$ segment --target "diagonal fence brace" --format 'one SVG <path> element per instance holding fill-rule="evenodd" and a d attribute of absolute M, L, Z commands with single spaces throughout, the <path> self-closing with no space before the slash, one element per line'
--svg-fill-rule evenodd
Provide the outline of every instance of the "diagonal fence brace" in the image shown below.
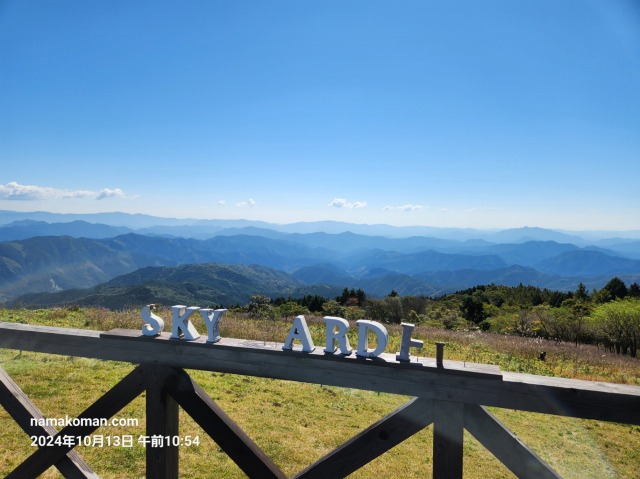
<path fill-rule="evenodd" d="M 186 413 L 190 415 L 200 426 L 243 471 L 249 478 L 264 479 L 283 479 L 287 477 L 271 460 L 246 434 L 207 394 L 184 370 L 176 370 L 175 381 L 169 392 Z"/>
<path fill-rule="evenodd" d="M 0 404 L 28 436 L 55 436 L 57 430 L 52 426 L 41 426 L 32 424 L 32 419 L 44 419 L 44 416 L 37 406 L 30 400 L 22 390 L 11 378 L 4 369 L 0 367 Z M 75 450 L 73 450 L 61 458 L 54 465 L 66 479 L 98 479 L 97 475 Z"/>
<path fill-rule="evenodd" d="M 334 479 L 342 479 L 431 424 L 434 419 L 434 400 L 422 398 L 414 398 L 355 436 L 295 476 L 295 479 L 324 479 L 330 477 Z"/>
<path fill-rule="evenodd" d="M 555 472 L 483 406 L 470 404 L 464 404 L 464 427 L 501 462 L 519 478 L 524 479 L 562 479 L 559 475 Z"/>
<path fill-rule="evenodd" d="M 146 384 L 145 378 L 146 372 L 144 366 L 138 366 L 130 373 L 78 416 L 78 418 L 110 418 L 138 396 L 145 390 Z M 8 475 L 6 479 L 25 479 L 36 478 L 50 467 L 59 461 L 72 450 L 74 446 L 61 444 L 40 448 L 19 465 Z M 55 437 L 71 436 L 76 437 L 85 437 L 94 432 L 100 426 L 88 425 L 68 426 L 57 433 Z"/>

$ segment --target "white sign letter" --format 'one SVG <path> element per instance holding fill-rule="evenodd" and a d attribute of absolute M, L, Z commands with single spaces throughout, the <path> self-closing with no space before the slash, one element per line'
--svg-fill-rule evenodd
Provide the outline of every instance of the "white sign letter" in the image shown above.
<path fill-rule="evenodd" d="M 282 348 L 284 350 L 293 350 L 293 341 L 297 339 L 301 341 L 302 345 L 302 352 L 312 352 L 315 348 L 305 319 L 303 315 L 299 315 L 294 320 L 288 335 Z"/>
<path fill-rule="evenodd" d="M 388 334 L 386 328 L 381 324 L 373 321 L 365 320 L 359 320 L 355 322 L 358 326 L 358 348 L 355 354 L 360 357 L 371 358 L 379 356 L 383 352 L 387 345 L 388 339 Z M 371 351 L 368 348 L 368 332 L 369 330 L 375 333 L 377 340 L 377 344 L 375 349 Z"/>
<path fill-rule="evenodd" d="M 336 350 L 336 342 L 337 344 L 337 349 L 339 349 L 341 354 L 346 356 L 352 353 L 347 336 L 346 335 L 349 325 L 348 321 L 342 318 L 327 316 L 322 319 L 324 319 L 326 326 L 326 342 L 325 353 L 335 354 Z"/>
<path fill-rule="evenodd" d="M 151 310 L 155 305 L 151 304 L 145 306 L 141 311 L 141 318 L 145 324 L 143 324 L 142 329 L 142 334 L 146 336 L 154 336 L 158 335 L 163 331 L 164 327 L 164 321 L 158 316 L 154 314 Z"/>
<path fill-rule="evenodd" d="M 210 309 L 200 309 L 200 313 L 205 323 L 207 328 L 208 336 L 207 343 L 213 343 L 217 342 L 221 340 L 220 331 L 220 324 L 227 309 L 218 309 L 214 310 Z"/>
<path fill-rule="evenodd" d="M 410 347 L 423 348 L 423 341 L 419 340 L 415 340 L 411 338 L 412 333 L 415 327 L 415 324 L 405 323 L 401 323 L 402 329 L 402 335 L 400 351 L 396 356 L 396 361 L 402 361 L 406 362 L 410 361 Z"/>
<path fill-rule="evenodd" d="M 190 341 L 198 339 L 200 335 L 190 321 L 189 318 L 194 312 L 199 310 L 199 307 L 187 307 L 183 305 L 172 306 L 172 332 L 171 339 L 184 339 Z"/>

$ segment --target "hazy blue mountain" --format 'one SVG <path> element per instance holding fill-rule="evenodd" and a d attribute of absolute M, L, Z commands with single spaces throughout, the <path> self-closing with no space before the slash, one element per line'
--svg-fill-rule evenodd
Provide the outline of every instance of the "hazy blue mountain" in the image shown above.
<path fill-rule="evenodd" d="M 393 238 L 400 238 L 414 236 L 418 236 L 437 237 L 446 239 L 463 240 L 477 237 L 483 235 L 480 230 L 464 228 L 449 228 L 422 226 L 404 226 L 400 227 L 382 224 L 357 224 L 334 221 L 317 221 L 315 222 L 299 222 L 281 225 L 270 225 L 269 228 L 279 231 L 289 233 L 297 233 L 304 234 L 322 232 L 330 234 L 338 234 L 348 232 L 368 236 L 383 236 Z"/>
<path fill-rule="evenodd" d="M 424 236 L 414 236 L 403 238 L 392 238 L 380 236 L 369 236 L 347 232 L 336 234 L 320 233 L 300 234 L 296 233 L 288 236 L 287 240 L 311 246 L 327 248 L 344 253 L 351 253 L 357 251 L 377 249 L 407 253 L 435 249 L 454 249 L 462 244 L 458 241 Z"/>
<path fill-rule="evenodd" d="M 361 271 L 366 271 L 376 268 L 383 268 L 400 273 L 412 274 L 430 271 L 443 271 L 465 269 L 478 269 L 482 270 L 493 269 L 506 266 L 506 262 L 496 255 L 469 255 L 440 253 L 432 250 L 408 254 L 391 251 L 375 250 L 377 251 L 368 251 L 352 256 L 348 260 L 352 270 Z"/>
<path fill-rule="evenodd" d="M 207 239 L 219 235 L 229 235 L 228 231 L 236 231 L 236 234 L 243 234 L 270 237 L 278 231 L 268 228 L 273 225 L 264 222 L 245 220 L 200 220 L 189 223 L 174 225 L 155 225 L 142 228 L 137 230 L 136 233 L 147 235 L 156 235 L 178 237 L 200 239 Z"/>
<path fill-rule="evenodd" d="M 609 238 L 631 239 L 640 240 L 640 231 L 590 231 L 570 232 L 534 227 L 513 228 L 501 230 L 462 228 L 450 228 L 423 226 L 404 226 L 400 227 L 382 224 L 357 224 L 333 221 L 300 222 L 288 224 L 275 224 L 262 221 L 242 220 L 225 220 L 221 219 L 205 220 L 190 218 L 170 218 L 139 214 L 131 214 L 118 212 L 87 214 L 64 214 L 45 212 L 21 212 L 0 210 L 0 225 L 5 225 L 16 221 L 31 220 L 58 223 L 80 221 L 133 229 L 143 234 L 184 237 L 207 238 L 225 230 L 247 228 L 266 229 L 281 233 L 293 233 L 304 234 L 321 232 L 331 234 L 337 234 L 347 232 L 369 236 L 379 236 L 391 238 L 405 238 L 416 236 L 461 241 L 481 239 L 496 243 L 517 243 L 531 241 L 555 241 L 561 243 L 571 243 L 581 246 L 605 241 Z M 244 232 L 237 232 L 256 234 L 250 231 Z"/>
<path fill-rule="evenodd" d="M 243 235 L 258 236 L 273 239 L 292 239 L 292 235 L 289 233 L 280 232 L 272 229 L 253 226 L 249 226 L 245 227 L 232 227 L 219 230 L 213 236 L 234 236 Z M 209 239 L 211 236 L 210 236 L 205 239 Z"/>
<path fill-rule="evenodd" d="M 302 266 L 329 260 L 335 256 L 335 252 L 320 248 L 314 248 L 284 240 L 245 235 L 237 236 L 220 236 L 212 238 L 203 242 L 208 248 L 223 255 L 224 263 L 258 264 L 290 272 Z"/>
<path fill-rule="evenodd" d="M 608 255 L 599 251 L 583 250 L 575 250 L 566 252 L 552 258 L 542 261 L 536 265 L 536 269 L 544 273 L 566 276 L 584 277 L 610 275 L 633 274 L 640 273 L 640 260 L 635 260 Z"/>
<path fill-rule="evenodd" d="M 14 211 L 0 210 L 0 224 L 7 224 L 15 221 L 28 220 L 43 221 L 51 223 L 63 222 L 82 221 L 120 227 L 126 227 L 135 229 L 159 225 L 175 225 L 192 224 L 198 220 L 189 219 L 165 218 L 141 214 L 133 214 L 117 212 L 109 213 L 75 214 L 68 214 L 44 212 L 40 211 L 36 212 L 18 212 Z"/>
<path fill-rule="evenodd" d="M 130 234 L 107 240 L 110 243 L 117 244 L 124 250 L 155 259 L 158 265 L 174 265 L 186 263 L 211 262 L 241 264 L 259 264 L 285 271 L 292 271 L 304 265 L 311 264 L 324 260 L 332 256 L 332 252 L 306 246 L 286 241 L 247 235 L 213 237 L 207 240 L 202 240 L 178 238 L 149 237 L 136 234 Z"/>
<path fill-rule="evenodd" d="M 599 244 L 607 247 L 607 249 L 618 255 L 634 259 L 640 259 L 640 241 L 632 240 L 628 240 L 624 241 L 619 239 L 615 239 L 618 241 L 610 242 L 604 242 Z"/>
<path fill-rule="evenodd" d="M 356 288 L 361 288 L 369 295 L 373 297 L 383 297 L 389 295 L 392 291 L 396 291 L 400 295 L 430 296 L 438 294 L 439 290 L 428 282 L 422 280 L 413 276 L 394 272 L 388 272 L 385 274 L 376 274 L 369 277 L 358 278 L 354 282 Z"/>
<path fill-rule="evenodd" d="M 512 228 L 499 231 L 489 235 L 483 235 L 484 238 L 497 243 L 521 243 L 533 241 L 553 241 L 563 243 L 572 243 L 578 245 L 588 244 L 583 238 L 577 235 L 569 234 L 559 231 L 536 227 L 523 227 L 521 228 Z"/>
<path fill-rule="evenodd" d="M 464 289 L 481 284 L 489 284 L 493 283 L 510 286 L 516 286 L 521 283 L 524 284 L 543 287 L 559 279 L 551 275 L 546 275 L 539 272 L 532 268 L 518 265 L 511 266 L 487 270 L 463 269 L 452 271 L 445 271 L 427 272 L 415 275 L 419 279 L 430 284 L 437 285 L 439 292 L 445 293 Z"/>
<path fill-rule="evenodd" d="M 148 266 L 174 266 L 203 263 L 258 265 L 294 275 L 290 278 L 306 286 L 322 284 L 334 287 L 360 287 L 372 295 L 385 294 L 394 289 L 402 294 L 433 294 L 425 292 L 449 291 L 485 283 L 516 284 L 520 283 L 559 289 L 575 289 L 576 279 L 590 285 L 603 284 L 614 276 L 631 279 L 640 276 L 640 241 L 617 239 L 611 242 L 602 241 L 596 246 L 581 247 L 575 244 L 550 240 L 525 241 L 517 243 L 493 243 L 481 238 L 463 241 L 423 236 L 392 237 L 344 232 L 333 234 L 325 232 L 284 232 L 265 227 L 263 223 L 240 220 L 194 222 L 190 225 L 160 227 L 175 231 L 185 228 L 218 228 L 218 234 L 206 239 L 154 236 L 131 233 L 105 238 L 87 238 L 91 234 L 105 234 L 128 229 L 86 222 L 72 215 L 69 221 L 50 224 L 39 220 L 16 219 L 9 213 L 0 211 L 0 218 L 11 216 L 14 220 L 0 231 L 28 231 L 32 234 L 55 231 L 68 232 L 65 236 L 37 236 L 25 239 L 0 242 L 0 302 L 25 293 L 45 292 L 91 287 Z M 522 228 L 510 231 L 504 237 L 546 236 L 550 235 L 549 230 Z M 330 223 L 336 228 L 347 224 Z M 310 230 L 314 223 L 304 224 Z"/>
<path fill-rule="evenodd" d="M 542 261 L 566 252 L 577 250 L 578 246 L 566 243 L 560 243 L 553 241 L 530 241 L 522 243 L 498 244 L 491 245 L 482 249 L 487 253 L 491 253 L 497 255 L 501 258 L 508 264 L 527 266 L 532 266 Z"/>
<path fill-rule="evenodd" d="M 101 224 L 96 224 L 78 220 L 65 223 L 49 223 L 42 221 L 23 220 L 16 221 L 0 227 L 0 241 L 8 241 L 26 239 L 41 236 L 66 236 L 92 238 L 108 238 L 128 233 L 134 231 L 129 228 L 123 227 L 117 227 Z"/>
<path fill-rule="evenodd" d="M 343 269 L 336 266 L 330 263 L 321 263 L 302 267 L 291 274 L 297 280 L 307 284 L 317 284 L 340 285 L 346 286 L 354 282 L 354 276 Z"/>

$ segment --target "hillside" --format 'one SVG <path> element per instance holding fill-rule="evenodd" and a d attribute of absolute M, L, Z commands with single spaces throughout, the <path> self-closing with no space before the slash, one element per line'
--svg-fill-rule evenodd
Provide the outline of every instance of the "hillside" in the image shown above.
<path fill-rule="evenodd" d="M 129 234 L 107 239 L 72 238 L 67 236 L 39 237 L 24 240 L 0 243 L 0 302 L 28 293 L 52 292 L 74 288 L 88 288 L 147 266 L 175 266 L 181 264 L 215 262 L 237 264 L 259 264 L 284 270 L 291 270 L 326 258 L 329 253 L 321 254 L 303 246 L 259 237 L 241 236 L 232 238 L 218 237 L 207 241 L 179 238 L 151 237 L 133 234 Z"/>
<path fill-rule="evenodd" d="M 332 295 L 337 294 L 337 288 L 319 287 L 308 287 L 287 274 L 258 265 L 223 265 L 212 263 L 205 264 L 191 264 L 174 267 L 148 267 L 139 269 L 130 274 L 119 276 L 106 283 L 88 289 L 75 289 L 50 293 L 33 293 L 21 296 L 9 304 L 17 306 L 42 307 L 73 304 L 99 306 L 115 309 L 154 303 L 169 305 L 174 304 L 222 305 L 247 304 L 253 295 L 264 295 L 268 296 L 317 294 Z"/>
<path fill-rule="evenodd" d="M 26 292 L 54 291 L 85 286 L 90 286 L 107 281 L 117 275 L 133 271 L 145 264 L 144 258 L 138 257 L 134 254 L 115 247 L 107 242 L 64 236 L 58 237 L 38 237 L 20 241 L 0 243 L 0 300 L 7 299 Z"/>

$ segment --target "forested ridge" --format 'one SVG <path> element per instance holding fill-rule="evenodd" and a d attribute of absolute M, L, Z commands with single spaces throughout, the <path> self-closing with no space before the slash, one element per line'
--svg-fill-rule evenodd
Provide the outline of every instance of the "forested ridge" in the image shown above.
<path fill-rule="evenodd" d="M 301 298 L 279 297 L 272 300 L 264 296 L 255 296 L 245 308 L 256 316 L 269 317 L 316 313 L 353 320 L 365 318 L 386 323 L 406 322 L 453 330 L 474 330 L 579 343 L 599 344 L 613 352 L 637 357 L 640 344 L 640 286 L 635 282 L 628 286 L 616 276 L 599 290 L 588 291 L 582 282 L 573 292 L 555 291 L 522 284 L 514 287 L 494 284 L 477 286 L 453 293 L 431 298 L 422 296 L 402 296 L 393 290 L 385 298 L 369 298 L 362 289 L 345 288 L 339 296 L 331 299 L 309 295 Z"/>

